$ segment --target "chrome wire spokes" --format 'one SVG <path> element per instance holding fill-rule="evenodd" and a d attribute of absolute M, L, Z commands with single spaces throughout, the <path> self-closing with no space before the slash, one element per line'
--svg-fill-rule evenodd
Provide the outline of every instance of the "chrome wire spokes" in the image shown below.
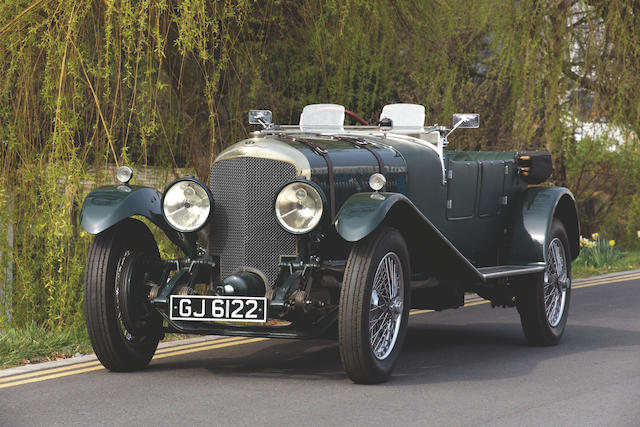
<path fill-rule="evenodd" d="M 544 303 L 546 316 L 550 326 L 555 328 L 560 322 L 564 310 L 567 289 L 570 285 L 570 281 L 567 268 L 566 255 L 561 242 L 559 238 L 554 238 L 549 245 L 547 257 L 547 267 L 544 276 Z"/>
<path fill-rule="evenodd" d="M 393 349 L 398 336 L 404 305 L 404 279 L 400 260 L 394 252 L 388 252 L 381 260 L 375 272 L 371 295 L 369 317 L 369 334 L 372 351 L 376 358 L 382 360 L 389 356 Z"/>

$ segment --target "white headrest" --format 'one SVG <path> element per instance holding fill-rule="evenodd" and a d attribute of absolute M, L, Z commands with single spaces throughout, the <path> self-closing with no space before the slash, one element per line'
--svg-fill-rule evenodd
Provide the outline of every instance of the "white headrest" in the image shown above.
<path fill-rule="evenodd" d="M 344 130 L 344 124 L 345 110 L 344 106 L 333 104 L 314 104 L 305 106 L 301 114 L 299 126 L 301 131 L 331 132 L 335 131 L 339 132 Z"/>
<path fill-rule="evenodd" d="M 423 128 L 425 119 L 425 109 L 423 105 L 404 103 L 393 104 L 385 105 L 380 116 L 380 121 L 384 118 L 388 118 L 392 120 L 394 129 L 402 128 L 403 129 L 409 129 L 414 128 L 417 130 Z"/>

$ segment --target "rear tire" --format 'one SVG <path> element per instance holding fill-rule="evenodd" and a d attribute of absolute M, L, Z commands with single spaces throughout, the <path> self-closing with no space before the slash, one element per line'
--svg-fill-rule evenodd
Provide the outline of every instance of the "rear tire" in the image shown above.
<path fill-rule="evenodd" d="M 521 320 L 522 327 L 525 335 L 530 344 L 542 346 L 557 345 L 564 331 L 567 321 L 571 291 L 571 261 L 568 249 L 569 247 L 567 235 L 563 224 L 555 218 L 551 227 L 550 240 L 547 250 L 547 265 L 544 273 L 537 274 L 534 278 L 526 279 L 520 285 L 516 298 L 516 304 Z"/>
<path fill-rule="evenodd" d="M 112 371 L 134 371 L 146 367 L 154 354 L 162 332 L 162 319 L 145 299 L 144 284 L 144 273 L 135 272 L 131 269 L 139 269 L 142 261 L 147 263 L 160 260 L 157 245 L 149 229 L 140 221 L 129 218 L 95 236 L 89 250 L 85 270 L 85 297 L 84 306 L 86 323 L 91 343 L 97 357 L 106 368 Z M 119 296 L 122 289 L 132 289 L 126 298 Z M 145 326 L 135 331 L 131 331 L 133 323 Z M 131 283 L 123 283 L 123 276 L 136 281 Z M 126 302 L 129 307 L 120 307 Z"/>
<path fill-rule="evenodd" d="M 395 229 L 383 228 L 354 246 L 348 260 L 342 285 L 339 309 L 339 343 L 341 359 L 346 372 L 353 382 L 363 384 L 371 384 L 384 382 L 390 377 L 400 354 L 406 334 L 410 299 L 410 271 L 408 251 L 402 235 Z"/>

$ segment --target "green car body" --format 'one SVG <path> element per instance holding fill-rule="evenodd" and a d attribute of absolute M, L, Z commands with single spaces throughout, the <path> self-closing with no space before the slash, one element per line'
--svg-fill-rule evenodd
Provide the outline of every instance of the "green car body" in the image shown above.
<path fill-rule="evenodd" d="M 126 185 L 98 188 L 87 197 L 81 211 L 81 224 L 88 233 L 101 234 L 132 216 L 144 216 L 160 228 L 185 251 L 183 260 L 164 260 L 156 267 L 164 270 L 174 265 L 149 295 L 150 304 L 166 320 L 165 332 L 304 338 L 327 335 L 337 323 L 341 290 L 350 253 L 382 231 L 391 228 L 401 234 L 409 253 L 411 299 L 405 303 L 414 308 L 454 308 L 464 305 L 464 293 L 474 291 L 498 305 L 514 305 L 514 295 L 509 285 L 522 277 L 537 275 L 544 271 L 556 221 L 566 229 L 568 257 L 573 261 L 579 254 L 579 225 L 574 197 L 567 188 L 529 185 L 528 168 L 522 168 L 522 152 L 462 152 L 445 150 L 447 128 L 432 128 L 416 134 L 385 132 L 377 128 L 354 127 L 332 132 L 312 132 L 293 127 L 268 127 L 227 148 L 215 158 L 208 186 L 214 201 L 205 241 L 172 228 L 163 212 L 163 194 L 153 189 Z M 168 298 L 182 287 L 193 293 L 197 283 L 204 284 L 210 295 L 223 295 L 225 285 L 242 289 L 245 296 L 266 296 L 270 319 L 280 319 L 281 323 L 248 324 L 225 322 L 191 322 L 171 319 L 168 313 Z M 279 225 L 273 208 L 280 190 L 294 180 L 312 185 L 321 196 L 323 207 L 320 223 L 307 233 L 292 234 Z M 386 181 L 381 191 L 373 191 L 369 184 L 371 175 L 382 173 Z M 202 270 L 194 273 L 194 261 Z"/>

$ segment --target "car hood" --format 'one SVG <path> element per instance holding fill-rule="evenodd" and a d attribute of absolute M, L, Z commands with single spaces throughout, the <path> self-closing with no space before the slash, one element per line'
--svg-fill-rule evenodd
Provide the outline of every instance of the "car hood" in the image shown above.
<path fill-rule="evenodd" d="M 239 142 L 226 149 L 216 158 L 213 163 L 239 157 L 257 157 L 287 162 L 295 166 L 298 177 L 314 181 L 324 189 L 328 189 L 328 169 L 326 159 L 299 139 L 303 138 L 325 148 L 331 160 L 334 174 L 338 207 L 350 195 L 356 192 L 369 192 L 368 180 L 371 174 L 380 172 L 378 158 L 368 150 L 335 137 L 319 136 L 306 134 L 294 135 L 258 135 Z M 371 147 L 378 154 L 384 166 L 384 174 L 387 180 L 387 191 L 406 193 L 407 163 L 401 153 L 389 144 L 385 144 L 380 138 L 366 138 Z"/>

